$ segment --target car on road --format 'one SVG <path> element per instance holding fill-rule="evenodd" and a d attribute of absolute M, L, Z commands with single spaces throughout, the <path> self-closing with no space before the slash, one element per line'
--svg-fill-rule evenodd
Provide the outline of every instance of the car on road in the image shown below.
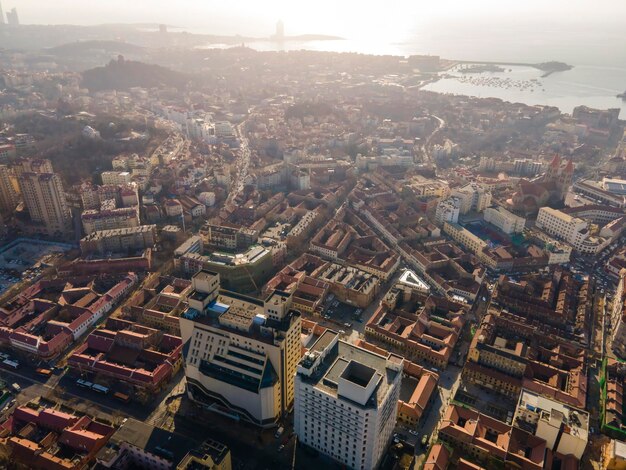
<path fill-rule="evenodd" d="M 418 434 L 418 432 L 414 430 L 410 429 L 412 430 L 407 431 L 412 435 L 417 436 Z"/>
<path fill-rule="evenodd" d="M 424 434 L 421 440 L 421 446 L 425 448 L 428 442 L 428 435 L 426 434 Z"/>
<path fill-rule="evenodd" d="M 282 452 L 284 450 L 285 446 L 286 445 L 282 444 L 278 447 L 278 452 Z"/>
<path fill-rule="evenodd" d="M 280 426 L 277 430 L 274 436 L 276 439 L 280 438 L 284 431 L 284 427 L 282 426 Z"/>
<path fill-rule="evenodd" d="M 15 383 L 14 382 L 11 386 L 14 392 L 18 393 L 21 392 L 21 388 L 19 384 Z"/>

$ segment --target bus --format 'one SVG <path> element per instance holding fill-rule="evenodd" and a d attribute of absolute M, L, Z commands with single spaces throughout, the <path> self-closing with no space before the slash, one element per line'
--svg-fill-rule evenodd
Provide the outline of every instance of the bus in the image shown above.
<path fill-rule="evenodd" d="M 93 384 L 90 382 L 80 379 L 78 379 L 76 383 L 79 387 L 88 388 L 92 388 Z"/>
<path fill-rule="evenodd" d="M 98 384 L 93 384 L 91 388 L 95 391 L 99 393 L 106 394 L 109 392 L 109 388 L 102 386 Z"/>
<path fill-rule="evenodd" d="M 10 360 L 11 359 L 6 359 L 2 361 L 2 365 L 6 367 L 14 370 L 18 369 L 19 365 L 19 362 Z"/>
<path fill-rule="evenodd" d="M 116 392 L 113 396 L 120 401 L 124 403 L 129 403 L 130 401 L 130 397 L 126 394 L 120 392 Z"/>

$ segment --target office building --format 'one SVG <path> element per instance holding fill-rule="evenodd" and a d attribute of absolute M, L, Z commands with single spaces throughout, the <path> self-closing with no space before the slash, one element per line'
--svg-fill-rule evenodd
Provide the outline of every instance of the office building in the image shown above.
<path fill-rule="evenodd" d="M 281 20 L 279 20 L 276 25 L 275 35 L 275 39 L 279 41 L 284 40 L 284 22 Z"/>
<path fill-rule="evenodd" d="M 506 234 L 521 233 L 524 229 L 526 221 L 523 217 L 518 216 L 512 213 L 501 206 L 496 207 L 490 207 L 484 210 L 484 220 L 487 222 L 492 224 Z"/>
<path fill-rule="evenodd" d="M 16 8 L 13 8 L 6 14 L 7 18 L 7 24 L 13 26 L 17 26 L 20 24 L 18 15 L 17 10 Z"/>
<path fill-rule="evenodd" d="M 188 391 L 189 398 L 209 410 L 244 420 L 261 427 L 273 427 L 280 418 L 292 408 L 294 399 L 294 377 L 301 355 L 300 332 L 300 313 L 292 309 L 292 295 L 281 291 L 273 291 L 265 301 L 220 289 L 220 275 L 214 272 L 203 270 L 192 277 L 192 289 L 187 300 L 189 306 L 180 319 Z"/>
<path fill-rule="evenodd" d="M 403 358 L 392 354 L 381 355 L 339 340 L 339 335 L 331 330 L 326 330 L 307 352 L 298 366 L 295 381 L 295 398 L 294 429 L 301 443 L 329 456 L 350 469 L 376 469 L 391 438 L 396 421 L 403 367 Z"/>
<path fill-rule="evenodd" d="M 25 171 L 19 177 L 19 183 L 24 202 L 29 213 L 31 221 L 35 223 L 34 227 L 37 232 L 45 235 L 59 237 L 71 231 L 71 213 L 66 198 L 61 180 L 57 173 L 47 172 L 52 166 L 48 164 L 43 166 L 46 172 L 40 172 Z"/>

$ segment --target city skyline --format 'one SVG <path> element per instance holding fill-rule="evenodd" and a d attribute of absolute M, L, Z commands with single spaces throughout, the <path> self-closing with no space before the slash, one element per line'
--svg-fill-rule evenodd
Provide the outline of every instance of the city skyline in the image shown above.
<path fill-rule="evenodd" d="M 374 2 L 202 1 L 2 0 L 6 21 L 0 33 L 0 468 L 91 470 L 126 468 L 240 470 L 345 468 L 351 470 L 621 470 L 626 467 L 626 167 L 626 4 L 612 0 L 498 1 Z"/>

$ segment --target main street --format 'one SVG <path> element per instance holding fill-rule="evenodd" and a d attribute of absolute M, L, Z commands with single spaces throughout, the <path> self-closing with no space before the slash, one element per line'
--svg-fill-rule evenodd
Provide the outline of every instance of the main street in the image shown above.
<path fill-rule="evenodd" d="M 245 120 L 236 127 L 236 132 L 240 145 L 238 152 L 239 154 L 236 161 L 236 174 L 227 199 L 225 205 L 228 206 L 232 205 L 237 197 L 242 193 L 248 173 L 250 161 L 250 154 L 249 143 L 244 130 L 246 121 Z"/>
<path fill-rule="evenodd" d="M 425 163 L 430 163 L 436 166 L 436 162 L 433 160 L 431 150 L 431 143 L 433 139 L 445 126 L 445 121 L 441 118 L 435 115 L 430 114 L 432 115 L 428 116 L 438 121 L 438 126 L 425 140 L 421 148 L 423 159 Z"/>

